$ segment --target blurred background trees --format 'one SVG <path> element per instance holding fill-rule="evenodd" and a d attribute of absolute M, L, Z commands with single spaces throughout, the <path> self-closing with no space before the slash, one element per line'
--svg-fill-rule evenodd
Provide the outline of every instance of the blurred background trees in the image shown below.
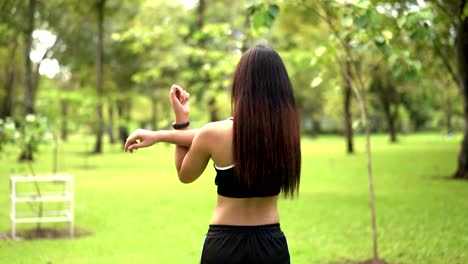
<path fill-rule="evenodd" d="M 468 8 L 465 0 L 448 1 L 432 0 L 387 0 L 279 1 L 253 0 L 247 1 L 179 0 L 175 1 L 123 0 L 108 1 L 100 0 L 71 1 L 59 0 L 7 0 L 0 3 L 0 119 L 22 120 L 27 113 L 46 116 L 63 140 L 74 134 L 93 135 L 95 144 L 89 152 L 104 153 L 103 140 L 121 144 L 133 128 L 165 129 L 172 121 L 167 96 L 168 89 L 174 82 L 185 87 L 192 95 L 192 121 L 196 127 L 206 122 L 227 118 L 230 114 L 230 83 L 235 66 L 243 51 L 256 44 L 267 44 L 278 50 L 285 61 L 295 90 L 304 134 L 314 136 L 326 133 L 336 133 L 345 135 L 344 151 L 354 153 L 353 135 L 363 133 L 358 104 L 352 91 L 359 82 L 366 90 L 366 101 L 372 132 L 389 133 L 389 142 L 398 142 L 398 134 L 422 131 L 437 131 L 449 135 L 463 131 L 465 135 L 460 152 L 459 167 L 455 177 L 467 178 L 467 72 L 467 26 Z"/>

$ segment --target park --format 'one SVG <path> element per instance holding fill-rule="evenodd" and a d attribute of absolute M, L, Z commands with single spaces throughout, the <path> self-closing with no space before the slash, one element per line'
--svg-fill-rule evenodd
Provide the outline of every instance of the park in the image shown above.
<path fill-rule="evenodd" d="M 190 93 L 190 128 L 202 128 L 206 123 L 221 121 L 233 116 L 231 94 L 234 70 L 243 53 L 258 44 L 274 48 L 284 61 L 292 84 L 300 124 L 301 176 L 297 195 L 289 199 L 279 195 L 278 206 L 281 228 L 287 238 L 291 263 L 348 264 L 468 263 L 468 3 L 464 0 L 304 0 L 300 1 L 128 0 L 106 1 L 25 0 L 0 2 L 0 263 L 199 263 L 203 242 L 217 201 L 214 162 L 210 161 L 200 178 L 189 184 L 181 183 L 174 165 L 174 145 L 163 143 L 126 153 L 123 145 L 134 130 L 141 128 L 152 131 L 177 129 L 168 96 L 171 85 L 178 84 Z"/>

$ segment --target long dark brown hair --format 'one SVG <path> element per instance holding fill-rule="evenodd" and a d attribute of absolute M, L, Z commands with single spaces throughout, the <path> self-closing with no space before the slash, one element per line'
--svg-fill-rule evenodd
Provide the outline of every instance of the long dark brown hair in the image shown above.
<path fill-rule="evenodd" d="M 301 161 L 300 138 L 299 125 L 292 87 L 286 68 L 279 54 L 271 48 L 263 46 L 255 46 L 247 51 L 240 60 L 236 68 L 233 80 L 232 93 L 233 121 L 233 145 L 234 151 L 233 156 L 236 163 L 235 170 L 236 174 L 249 188 L 270 194 L 272 190 L 281 190 L 285 197 L 293 197 L 298 190 L 300 181 Z"/>

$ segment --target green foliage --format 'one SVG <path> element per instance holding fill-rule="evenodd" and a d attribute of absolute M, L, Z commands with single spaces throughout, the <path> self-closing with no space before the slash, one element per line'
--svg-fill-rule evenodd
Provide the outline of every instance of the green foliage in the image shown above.
<path fill-rule="evenodd" d="M 247 8 L 249 12 L 252 17 L 252 27 L 254 31 L 257 35 L 261 35 L 265 33 L 269 29 L 271 28 L 275 20 L 278 16 L 280 11 L 280 7 L 276 4 L 270 3 L 268 1 L 258 0 L 253 1 L 247 1 Z"/>
<path fill-rule="evenodd" d="M 367 89 L 371 83 L 373 69 L 377 66 L 385 68 L 400 94 L 405 98 L 403 107 L 412 121 L 409 127 L 421 129 L 434 129 L 433 122 L 430 116 L 445 116 L 444 112 L 453 111 L 456 119 L 460 117 L 461 102 L 456 93 L 456 85 L 447 73 L 443 57 L 455 68 L 453 17 L 448 15 L 431 0 L 422 5 L 417 1 L 338 0 L 298 1 L 255 0 L 247 1 L 207 1 L 201 27 L 198 20 L 198 7 L 188 9 L 178 2 L 141 0 L 137 1 L 121 0 L 106 2 L 104 36 L 104 93 L 102 99 L 93 91 L 96 84 L 96 18 L 94 1 L 74 1 L 51 0 L 38 2 L 37 28 L 49 31 L 58 37 L 57 44 L 50 56 L 59 62 L 62 72 L 52 80 L 41 78 L 36 104 L 38 113 L 48 117 L 50 123 L 57 127 L 67 120 L 70 131 L 91 131 L 95 124 L 95 106 L 102 100 L 106 109 L 114 109 L 114 123 L 135 125 L 156 123 L 150 127 L 164 127 L 172 121 L 166 92 L 173 83 L 179 84 L 191 92 L 193 120 L 201 124 L 208 120 L 209 102 L 214 97 L 221 101 L 219 118 L 229 115 L 229 90 L 235 66 L 243 50 L 257 43 L 267 44 L 278 50 L 285 62 L 292 82 L 304 125 L 312 119 L 335 132 L 339 132 L 342 125 L 342 89 L 344 81 L 342 70 L 344 63 L 349 61 L 355 70 L 361 74 L 363 86 Z M 15 73 L 16 90 L 13 99 L 18 115 L 22 113 L 21 105 L 24 79 L 24 50 L 23 39 L 27 1 L 8 1 L 0 6 L 0 104 L 5 105 L 10 96 L 4 88 L 10 77 L 3 72 Z M 62 112 L 61 105 L 64 101 L 70 109 L 66 117 Z M 383 116 L 378 107 L 372 113 L 378 120 Z M 348 44 L 352 57 L 342 47 L 342 40 Z M 352 104 L 353 117 L 359 117 L 356 104 Z M 330 25 L 316 14 L 326 17 L 335 29 L 330 31 Z M 442 7 L 451 12 L 453 8 L 439 1 Z M 443 107 L 450 100 L 454 103 L 448 108 Z M 449 88 L 435 91 L 435 86 Z M 110 122 L 110 112 L 103 117 Z M 436 54 L 437 47 L 442 56 Z"/>
<path fill-rule="evenodd" d="M 24 119 L 13 121 L 10 117 L 5 120 L 0 119 L 0 149 L 4 149 L 7 145 L 11 145 L 17 148 L 21 151 L 30 151 L 33 155 L 38 153 L 40 145 L 47 144 L 55 144 L 53 136 L 46 117 L 29 114 L 24 117 Z"/>
<path fill-rule="evenodd" d="M 19 136 L 17 133 L 15 123 L 9 118 L 5 119 L 7 120 L 0 119 L 0 151 L 4 149 L 7 144 L 13 144 L 15 141 Z"/>

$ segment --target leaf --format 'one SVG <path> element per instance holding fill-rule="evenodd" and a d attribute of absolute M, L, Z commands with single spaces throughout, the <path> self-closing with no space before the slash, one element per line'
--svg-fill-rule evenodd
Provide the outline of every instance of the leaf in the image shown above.
<path fill-rule="evenodd" d="M 312 66 L 316 65 L 317 61 L 317 57 L 316 59 L 315 57 L 311 59 L 310 64 Z"/>
<path fill-rule="evenodd" d="M 354 20 L 354 24 L 360 28 L 363 29 L 367 27 L 369 21 L 369 17 L 368 14 L 364 14 L 364 15 L 358 17 Z"/>
<path fill-rule="evenodd" d="M 397 19 L 397 24 L 400 29 L 406 24 L 407 20 L 406 16 L 402 16 Z"/>
<path fill-rule="evenodd" d="M 257 7 L 255 5 L 251 5 L 253 6 L 250 6 L 247 8 L 249 12 L 249 13 L 251 16 L 254 15 L 257 10 Z"/>
<path fill-rule="evenodd" d="M 412 60 L 407 63 L 410 64 L 413 68 L 415 70 L 419 72 L 422 68 L 422 64 L 421 61 L 417 60 Z"/>
<path fill-rule="evenodd" d="M 253 28 L 257 31 L 263 26 L 265 22 L 264 23 L 265 17 L 264 12 L 257 11 L 253 14 L 252 19 L 252 24 Z"/>
<path fill-rule="evenodd" d="M 405 72 L 404 78 L 406 81 L 410 81 L 415 79 L 417 76 L 417 71 L 413 69 L 414 70 L 412 70 Z"/>
<path fill-rule="evenodd" d="M 268 7 L 268 13 L 274 18 L 276 18 L 278 16 L 280 9 L 278 5 L 274 4 L 270 4 Z"/>
<path fill-rule="evenodd" d="M 272 26 L 275 19 L 275 18 L 271 16 L 272 15 L 266 12 L 263 13 L 264 19 L 264 25 L 268 28 L 270 28 Z"/>
<path fill-rule="evenodd" d="M 370 0 L 360 0 L 356 5 L 357 7 L 365 9 L 368 9 L 371 4 Z"/>
<path fill-rule="evenodd" d="M 410 36 L 410 37 L 412 40 L 416 40 L 420 38 L 422 38 L 426 35 L 425 34 L 424 30 L 420 29 L 416 29 Z"/>
<path fill-rule="evenodd" d="M 384 30 L 383 29 L 382 34 L 385 38 L 385 39 L 390 40 L 393 38 L 393 33 L 389 30 Z"/>
<path fill-rule="evenodd" d="M 278 15 L 279 11 L 279 7 L 276 5 L 269 5 L 269 6 L 268 10 L 258 9 L 253 13 L 252 18 L 252 25 L 255 31 L 260 31 L 263 27 L 270 28 L 273 24 L 277 15 Z"/>
<path fill-rule="evenodd" d="M 392 72 L 393 76 L 398 77 L 401 75 L 403 70 L 400 64 L 394 64 L 392 67 Z"/>
<path fill-rule="evenodd" d="M 345 27 L 350 27 L 353 23 L 353 19 L 351 15 L 345 15 L 342 20 L 342 25 Z"/>
<path fill-rule="evenodd" d="M 315 78 L 314 78 L 311 83 L 311 87 L 314 88 L 318 86 L 322 83 L 323 79 L 319 76 Z"/>
<path fill-rule="evenodd" d="M 369 24 L 374 25 L 381 25 L 382 23 L 382 15 L 377 12 L 371 12 L 369 15 Z"/>
<path fill-rule="evenodd" d="M 374 38 L 374 43 L 379 47 L 381 47 L 385 45 L 386 44 L 386 40 L 384 36 L 379 35 L 375 37 Z"/>
<path fill-rule="evenodd" d="M 358 60 L 359 61 L 354 61 L 354 64 L 353 62 L 356 72 L 359 73 L 361 72 L 362 64 L 362 62 Z"/>
<path fill-rule="evenodd" d="M 428 20 L 430 21 L 434 19 L 434 17 L 433 13 L 431 9 L 423 9 L 425 10 L 421 10 L 418 14 L 421 20 Z"/>
<path fill-rule="evenodd" d="M 255 8 L 255 7 L 263 4 L 263 0 L 247 0 L 246 2 L 246 6 L 249 10 L 252 6 L 253 7 Z"/>
<path fill-rule="evenodd" d="M 321 57 L 326 51 L 326 47 L 322 46 L 320 46 L 316 49 L 315 50 L 315 54 L 317 57 Z"/>

